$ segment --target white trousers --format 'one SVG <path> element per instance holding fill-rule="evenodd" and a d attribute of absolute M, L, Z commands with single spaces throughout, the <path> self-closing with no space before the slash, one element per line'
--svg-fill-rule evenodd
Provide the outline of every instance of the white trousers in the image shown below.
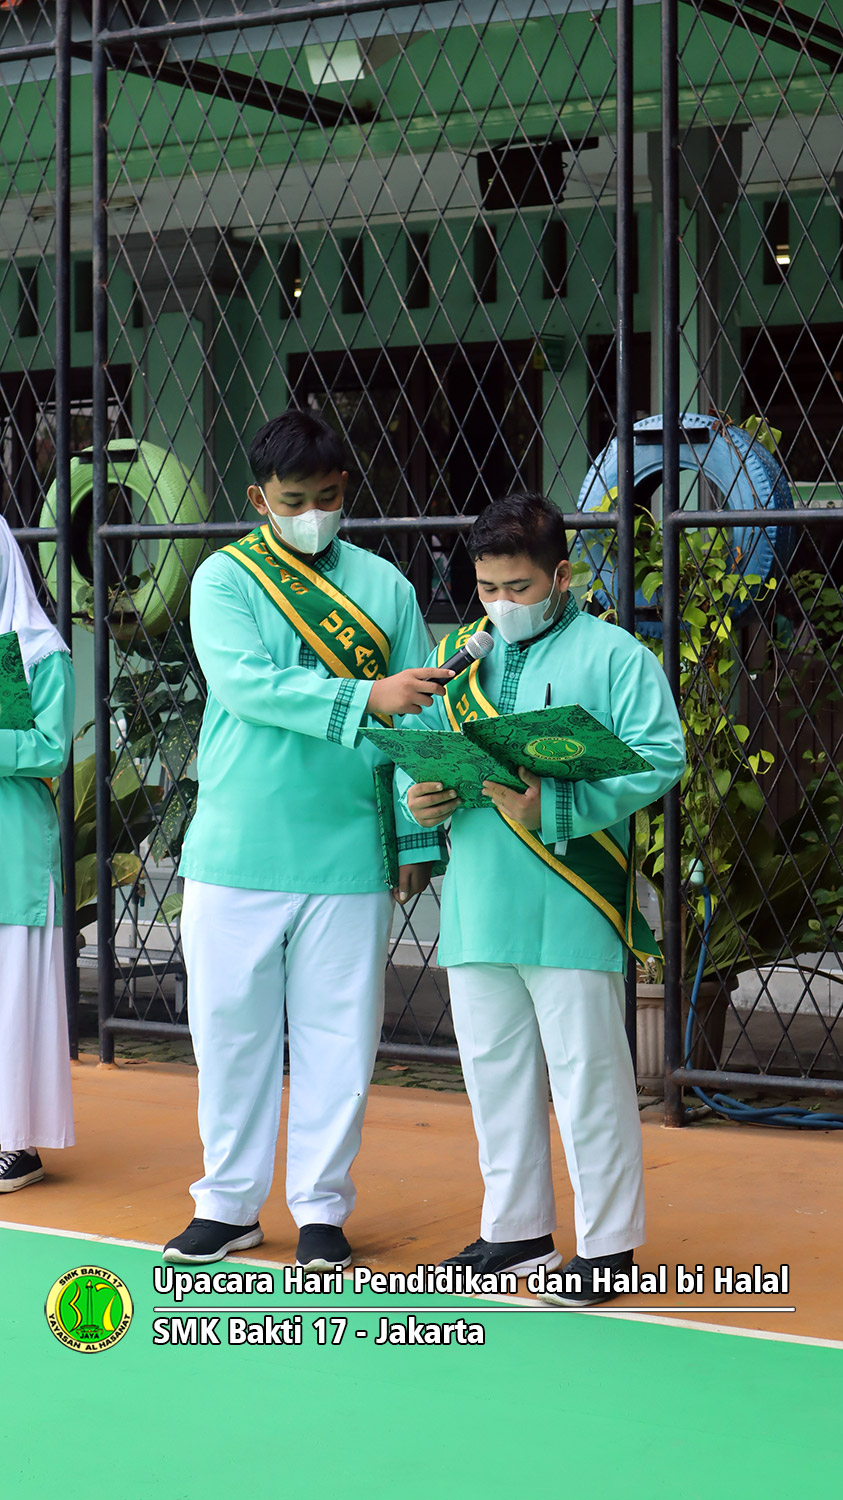
<path fill-rule="evenodd" d="M 588 1258 L 619 1253 L 644 1242 L 644 1210 L 642 1145 L 636 1086 L 624 1025 L 624 985 L 622 974 L 532 966 L 465 964 L 448 969 L 454 1023 L 479 1146 L 479 1158 L 485 1189 L 480 1235 L 491 1243 L 543 1236 L 556 1228 L 556 1214 L 551 1175 L 548 1079 L 574 1193 L 577 1253 Z"/>
<path fill-rule="evenodd" d="M 383 1016 L 385 964 L 393 901 L 389 892 L 337 895 L 307 895 L 229 888 L 185 879 L 182 936 L 189 986 L 189 1019 L 199 1071 L 199 1127 L 204 1149 L 204 1176 L 190 1187 L 199 1217 L 240 1225 L 256 1222 L 272 1182 L 282 1094 L 285 1010 L 289 1035 L 290 1069 L 287 1150 L 287 1201 L 296 1224 L 343 1224 L 356 1202 L 350 1169 L 359 1149 L 363 1118 Z"/>
<path fill-rule="evenodd" d="M 54 928 L 55 892 L 51 878 L 46 922 L 44 927 L 0 924 L 0 1148 L 12 1151 L 29 1147 L 61 1148 L 75 1144 L 61 929 Z"/>

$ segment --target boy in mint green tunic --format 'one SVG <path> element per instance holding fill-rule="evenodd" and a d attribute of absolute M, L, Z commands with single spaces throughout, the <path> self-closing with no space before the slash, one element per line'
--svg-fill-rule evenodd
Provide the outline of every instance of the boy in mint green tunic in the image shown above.
<path fill-rule="evenodd" d="M 385 882 L 373 777 L 380 755 L 358 736 L 369 714 L 383 718 L 428 707 L 451 673 L 420 669 L 430 644 L 412 587 L 388 561 L 337 538 L 346 481 L 342 444 L 332 428 L 316 415 L 290 410 L 260 429 L 249 451 L 255 482 L 247 492 L 265 524 L 201 564 L 192 583 L 191 629 L 209 691 L 198 755 L 199 798 L 180 863 L 185 885 L 182 933 L 189 984 L 190 1021 L 199 1070 L 199 1125 L 204 1147 L 204 1175 L 192 1188 L 197 1217 L 164 1250 L 165 1259 L 203 1263 L 262 1240 L 258 1216 L 272 1179 L 280 1110 L 286 1013 L 290 1058 L 287 1201 L 300 1233 L 296 1260 L 312 1269 L 348 1265 L 352 1253 L 341 1229 L 355 1202 L 350 1167 L 356 1155 L 383 1011 L 384 973 L 393 897 Z M 425 830 L 398 808 L 399 901 L 423 890 L 440 852 L 440 834 Z"/>
<path fill-rule="evenodd" d="M 520 494 L 499 501 L 482 514 L 468 538 L 481 600 L 492 628 L 493 651 L 422 711 L 421 726 L 458 729 L 460 718 L 578 703 L 645 759 L 653 770 L 592 782 L 539 778 L 522 768 L 523 794 L 493 782 L 484 783 L 489 809 L 464 810 L 452 789 L 397 776 L 404 803 L 422 827 L 432 830 L 451 817 L 451 860 L 443 887 L 439 960 L 448 968 L 453 1017 L 477 1134 L 485 1192 L 480 1239 L 447 1262 L 483 1272 L 551 1270 L 561 1261 L 552 1238 L 556 1217 L 551 1177 L 547 1074 L 575 1197 L 577 1252 L 564 1271 L 580 1277 L 581 1292 L 549 1299 L 586 1306 L 605 1297 L 592 1278 L 597 1267 L 626 1271 L 644 1237 L 642 1154 L 635 1081 L 624 1028 L 624 972 L 629 951 L 637 952 L 642 920 L 630 905 L 617 910 L 594 878 L 594 834 L 633 879 L 628 857 L 629 816 L 676 784 L 684 767 L 683 731 L 665 676 L 655 657 L 626 631 L 580 611 L 568 591 L 571 572 L 561 514 L 540 495 Z M 445 660 L 455 645 L 449 637 L 430 660 Z"/>

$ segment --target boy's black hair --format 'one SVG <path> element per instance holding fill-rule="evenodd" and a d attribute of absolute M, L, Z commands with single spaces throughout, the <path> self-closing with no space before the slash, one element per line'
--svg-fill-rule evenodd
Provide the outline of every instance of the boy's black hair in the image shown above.
<path fill-rule="evenodd" d="M 289 478 L 306 479 L 314 475 L 343 471 L 346 466 L 344 446 L 340 436 L 321 415 L 295 408 L 289 408 L 259 429 L 252 440 L 249 450 L 249 461 L 255 483 L 261 486 L 272 478 L 284 479 Z"/>
<path fill-rule="evenodd" d="M 551 576 L 559 563 L 568 559 L 567 537 L 561 513 L 557 507 L 537 492 L 515 492 L 493 502 L 480 514 L 467 539 L 468 552 L 474 561 L 485 555 L 495 556 L 524 554 Z"/>

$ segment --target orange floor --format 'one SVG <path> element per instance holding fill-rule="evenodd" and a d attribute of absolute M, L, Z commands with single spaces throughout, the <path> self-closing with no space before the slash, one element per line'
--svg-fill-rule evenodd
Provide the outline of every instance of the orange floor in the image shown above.
<path fill-rule="evenodd" d="M 698 1322 L 843 1341 L 840 1269 L 843 1234 L 843 1139 L 841 1133 L 815 1134 L 707 1123 L 676 1131 L 648 1119 L 644 1128 L 649 1241 L 636 1257 L 643 1272 L 667 1265 L 669 1295 L 619 1298 L 616 1308 L 645 1306 L 656 1315 L 681 1303 Z M 0 1199 L 0 1220 L 158 1244 L 183 1228 L 193 1212 L 186 1185 L 199 1174 L 201 1158 L 195 1120 L 196 1074 L 189 1066 L 124 1063 L 106 1068 L 87 1058 L 73 1065 L 78 1146 L 66 1152 L 45 1152 L 46 1182 Z M 469 1107 L 465 1095 L 376 1086 L 372 1091 L 362 1149 L 355 1172 L 359 1199 L 348 1229 L 357 1262 L 381 1269 L 409 1270 L 457 1250 L 478 1234 L 481 1188 Z M 283 1133 L 276 1185 L 261 1218 L 266 1237 L 258 1256 L 280 1262 L 293 1259 L 297 1235 L 283 1199 Z M 771 1273 L 790 1266 L 789 1295 L 712 1295 L 714 1266 L 750 1272 L 756 1263 Z M 573 1254 L 572 1201 L 560 1147 L 554 1157 L 559 1211 L 558 1248 Z M 674 1279 L 676 1264 L 705 1267 L 705 1294 L 677 1298 Z M 769 1310 L 795 1304 L 793 1314 Z"/>

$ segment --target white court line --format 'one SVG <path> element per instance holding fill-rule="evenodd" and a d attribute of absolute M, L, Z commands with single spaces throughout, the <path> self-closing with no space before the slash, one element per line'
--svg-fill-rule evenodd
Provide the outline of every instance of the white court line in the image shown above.
<path fill-rule="evenodd" d="M 674 1328 L 687 1328 L 730 1336 L 751 1338 L 830 1348 L 843 1349 L 843 1341 L 769 1331 L 739 1328 L 701 1322 L 683 1317 L 681 1322 L 673 1318 L 627 1309 L 612 1309 L 597 1307 L 586 1309 L 555 1308 L 545 1304 L 536 1305 L 535 1299 L 509 1295 L 478 1296 L 475 1301 L 512 1304 L 551 1315 L 560 1312 L 574 1312 L 581 1316 L 634 1320 Z M 64 1230 L 0 1220 L 0 1228 L 153 1251 L 160 1256 L 161 1245 L 77 1231 Z M 229 1257 L 222 1261 L 210 1263 L 219 1267 L 230 1265 L 234 1270 L 256 1265 L 280 1270 L 289 1268 L 294 1263 Z M 447 1312 L 434 1306 L 427 1308 L 428 1312 Z M 345 1272 L 345 1279 L 352 1280 L 352 1272 Z M 748 1309 L 736 1308 L 734 1312 L 747 1313 Z"/>
<path fill-rule="evenodd" d="M 100 1243 L 155 1251 L 160 1254 L 161 1246 L 150 1243 L 93 1234 L 80 1231 L 75 1231 L 0 1220 L 0 1229 L 19 1230 L 32 1233 L 72 1239 L 93 1241 Z"/>

